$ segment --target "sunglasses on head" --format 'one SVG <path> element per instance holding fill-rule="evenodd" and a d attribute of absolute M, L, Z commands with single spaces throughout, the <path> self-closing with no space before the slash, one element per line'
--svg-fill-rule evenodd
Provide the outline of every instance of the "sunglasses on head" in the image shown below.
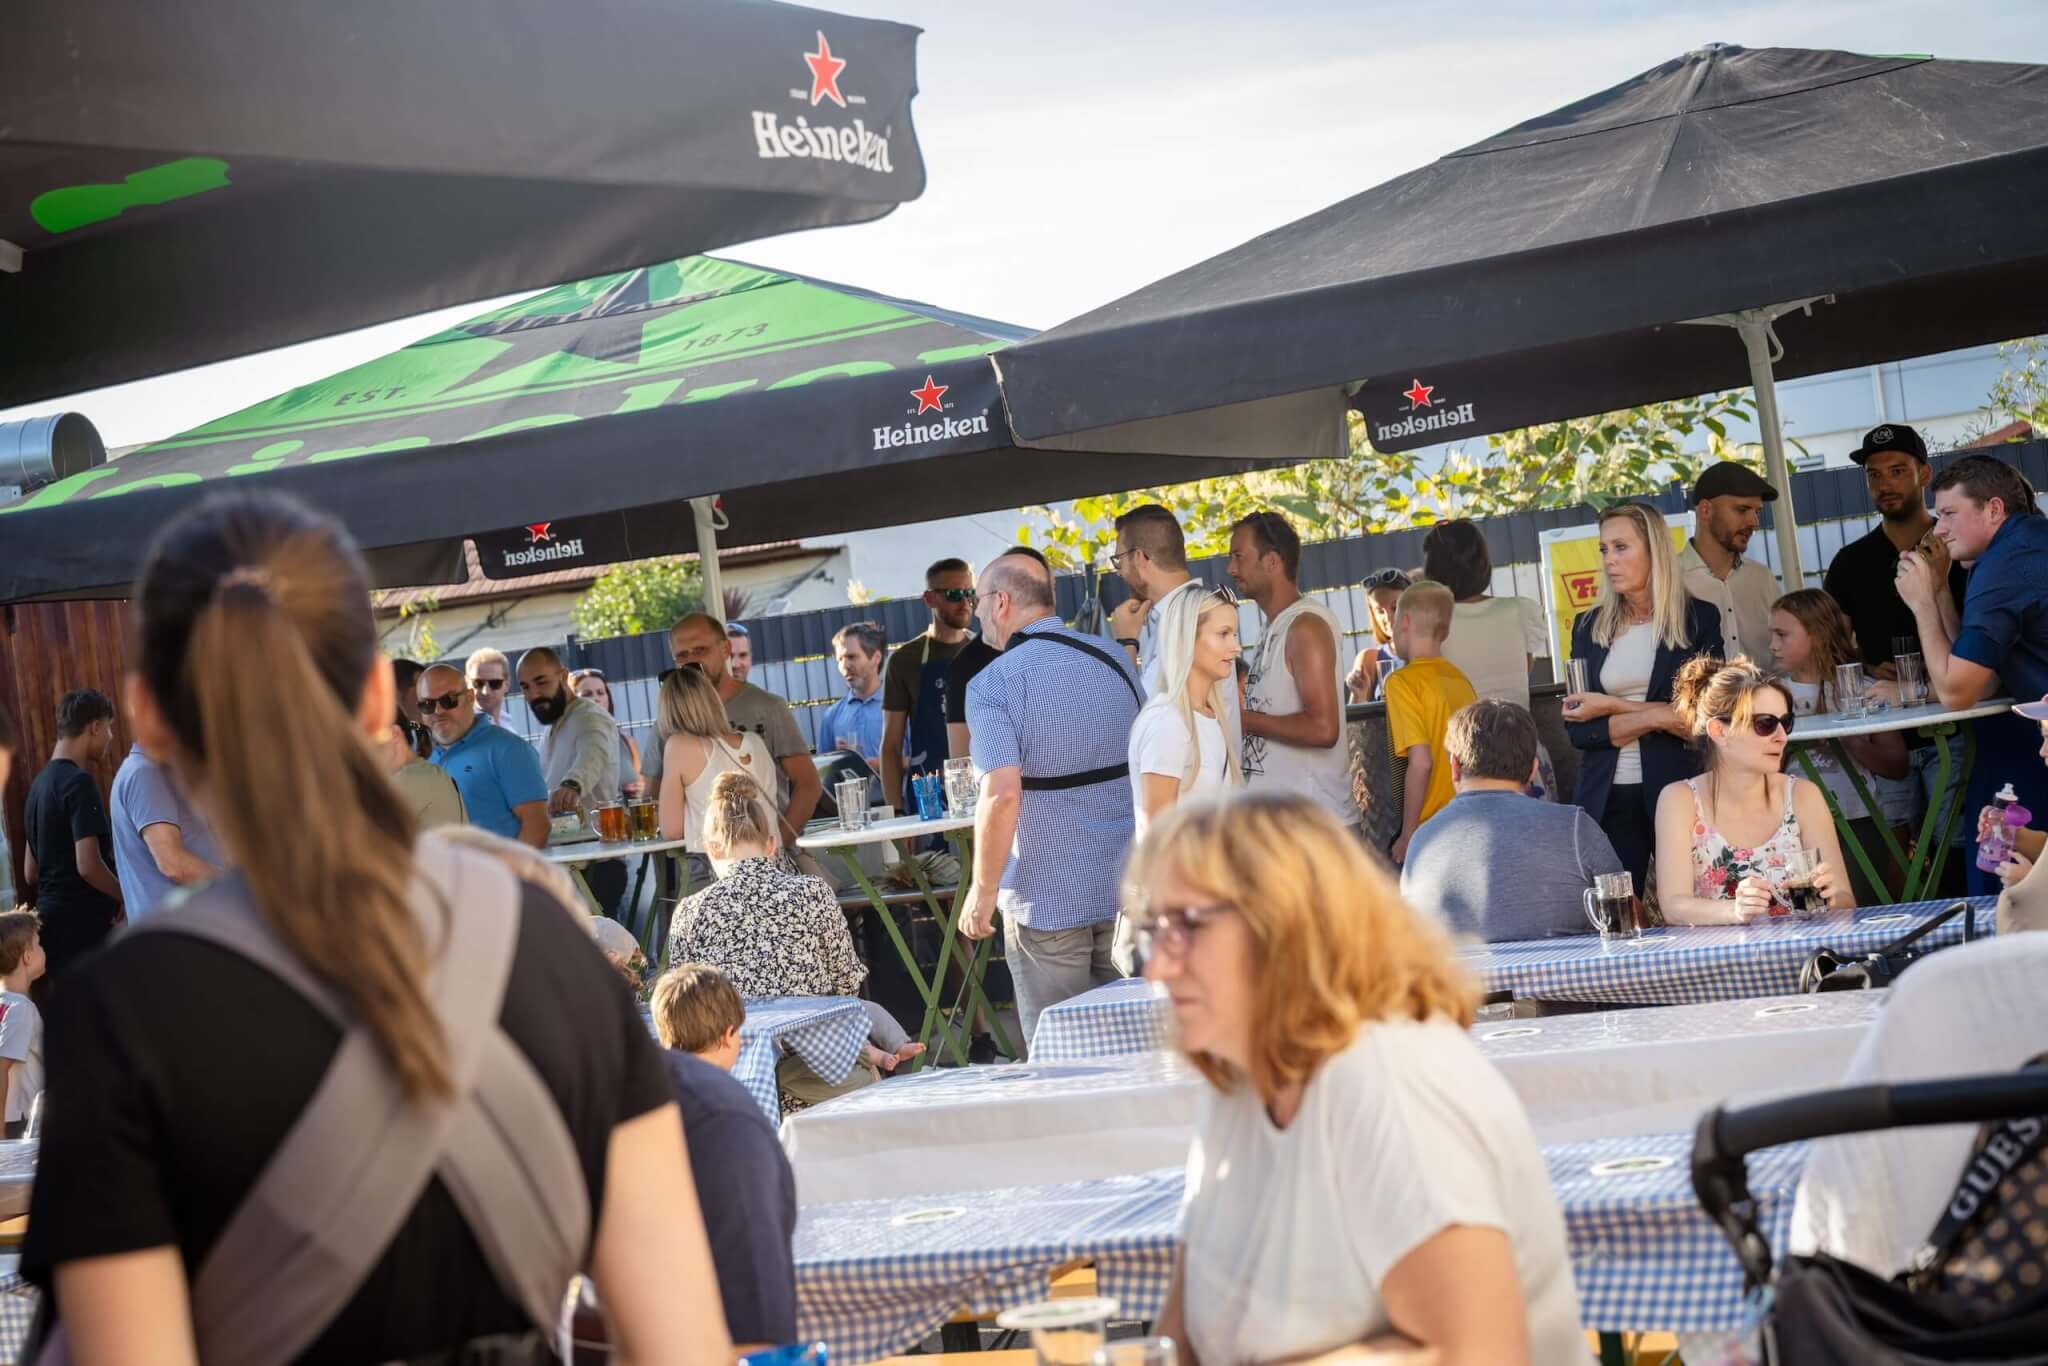
<path fill-rule="evenodd" d="M 977 590 L 971 588 L 950 588 L 931 591 L 948 603 L 976 602 L 978 598 Z"/>
<path fill-rule="evenodd" d="M 1231 587 L 1227 585 L 1218 585 L 1208 588 L 1204 601 L 1205 606 L 1211 603 L 1220 603 L 1233 606 L 1239 605 L 1240 599 Z"/>
<path fill-rule="evenodd" d="M 422 716 L 431 716 L 437 711 L 445 711 L 452 712 L 462 705 L 467 695 L 467 690 L 442 694 L 438 697 L 421 697 L 418 704 Z"/>
<path fill-rule="evenodd" d="M 1404 589 L 1412 585 L 1406 573 L 1400 569 L 1389 568 L 1377 571 L 1365 577 L 1361 582 L 1361 587 L 1368 591 L 1385 588 L 1399 588 Z"/>

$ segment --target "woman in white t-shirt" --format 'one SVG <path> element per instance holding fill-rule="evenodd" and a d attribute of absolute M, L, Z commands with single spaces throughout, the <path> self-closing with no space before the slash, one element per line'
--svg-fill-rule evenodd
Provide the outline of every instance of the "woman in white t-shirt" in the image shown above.
<path fill-rule="evenodd" d="M 1411 912 L 1356 839 L 1310 800 L 1256 791 L 1220 802 L 1186 804 L 1162 816 L 1136 851 L 1129 877 L 1148 977 L 1164 986 L 1174 1006 L 1182 1048 L 1210 1082 L 1190 1155 L 1180 1257 L 1158 1329 L 1189 1349 L 1183 1359 L 1214 1365 L 1313 1357 L 1393 1331 L 1434 1350 L 1444 1366 L 1579 1366 L 1585 1358 L 1563 1218 L 1522 1103 L 1468 1036 L 1474 993 L 1439 929 Z"/>
<path fill-rule="evenodd" d="M 1182 593 L 1168 600 L 1157 626 L 1161 687 L 1134 720 L 1127 755 L 1134 804 L 1136 837 L 1142 840 L 1153 820 L 1179 801 L 1220 795 L 1243 785 L 1235 747 L 1227 742 L 1222 723 L 1225 686 L 1235 686 L 1235 663 L 1242 652 L 1237 633 L 1237 601 L 1229 588 L 1217 588 L 1204 593 Z M 1135 971 L 1134 937 L 1129 918 L 1120 916 L 1111 959 L 1126 975 Z"/>

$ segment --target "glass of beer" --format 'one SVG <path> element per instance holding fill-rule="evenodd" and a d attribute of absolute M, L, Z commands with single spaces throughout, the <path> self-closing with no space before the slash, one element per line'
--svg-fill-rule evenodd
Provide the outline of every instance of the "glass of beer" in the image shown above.
<path fill-rule="evenodd" d="M 1585 913 L 1603 940 L 1639 937 L 1643 931 L 1640 908 L 1633 884 L 1632 873 L 1624 872 L 1597 875 L 1594 886 L 1583 893 Z"/>
<path fill-rule="evenodd" d="M 625 806 L 615 802 L 597 806 L 594 813 L 599 841 L 606 843 L 622 843 L 628 839 L 628 818 Z"/>
<path fill-rule="evenodd" d="M 656 842 L 659 838 L 658 809 L 656 802 L 648 800 L 633 801 L 628 805 L 629 823 L 632 839 L 641 842 Z"/>
<path fill-rule="evenodd" d="M 1830 908 L 1826 899 L 1812 881 L 1815 872 L 1824 860 L 1819 848 L 1804 848 L 1787 857 L 1787 878 L 1782 887 L 1794 916 L 1804 920 L 1827 914 Z"/>

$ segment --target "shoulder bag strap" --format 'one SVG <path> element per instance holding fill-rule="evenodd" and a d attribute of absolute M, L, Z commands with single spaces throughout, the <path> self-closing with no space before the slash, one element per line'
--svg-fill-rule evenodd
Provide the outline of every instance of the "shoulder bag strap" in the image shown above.
<path fill-rule="evenodd" d="M 1073 636 L 1047 632 L 1049 633 L 1024 635 L 1012 641 L 1010 649 L 1020 644 L 1042 641 L 1058 643 L 1098 659 L 1123 682 L 1140 708 L 1144 705 L 1144 699 L 1126 667 L 1120 664 L 1106 651 Z"/>
<path fill-rule="evenodd" d="M 1973 1226 L 1980 1220 L 1992 1195 L 2011 1173 L 2048 1147 L 2048 1116 L 2015 1117 L 1987 1125 L 1979 1133 L 1955 1188 L 1927 1242 L 1915 1253 L 1904 1276 L 1908 1283 L 1925 1288 Z M 2031 1058 L 2020 1070 L 2048 1067 L 2048 1052 Z"/>

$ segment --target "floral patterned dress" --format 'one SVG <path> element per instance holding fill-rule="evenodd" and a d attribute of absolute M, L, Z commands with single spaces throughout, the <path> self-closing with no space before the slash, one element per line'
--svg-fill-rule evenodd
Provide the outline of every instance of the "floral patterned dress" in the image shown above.
<path fill-rule="evenodd" d="M 771 860 L 758 858 L 739 861 L 722 880 L 679 904 L 671 930 L 669 963 L 706 962 L 719 969 L 743 997 L 780 996 L 856 996 L 868 971 L 858 958 L 844 914 L 832 889 L 820 879 L 796 873 Z"/>
<path fill-rule="evenodd" d="M 1753 848 L 1735 848 L 1706 818 L 1702 794 L 1711 777 L 1704 775 L 1687 780 L 1695 801 L 1695 823 L 1691 840 L 1695 896 L 1717 900 L 1734 900 L 1739 883 L 1753 874 L 1779 889 L 1773 895 L 1772 914 L 1785 914 L 1792 910 L 1790 898 L 1781 885 L 1790 877 L 1802 844 L 1801 826 L 1794 809 L 1794 789 L 1801 779 L 1786 774 L 1785 802 L 1778 826 L 1766 842 Z"/>

